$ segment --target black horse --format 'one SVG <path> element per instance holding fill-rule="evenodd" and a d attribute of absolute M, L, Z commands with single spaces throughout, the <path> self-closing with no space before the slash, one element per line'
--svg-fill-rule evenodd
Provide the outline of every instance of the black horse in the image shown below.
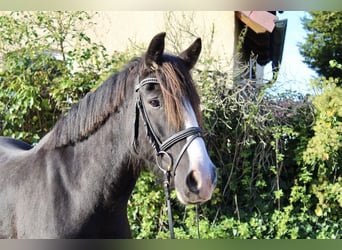
<path fill-rule="evenodd" d="M 210 200 L 216 181 L 215 167 L 208 156 L 199 126 L 201 122 L 199 98 L 189 71 L 195 65 L 201 50 L 201 40 L 197 39 L 190 47 L 178 56 L 164 54 L 165 33 L 160 33 L 153 38 L 146 53 L 140 57 L 132 59 L 125 68 L 105 81 L 96 91 L 89 93 L 58 120 L 53 129 L 34 147 L 14 139 L 0 137 L 0 238 L 130 238 L 130 231 L 127 215 L 127 203 L 140 172 L 147 165 L 152 169 L 171 167 L 171 180 L 180 201 L 185 204 L 197 204 Z"/>

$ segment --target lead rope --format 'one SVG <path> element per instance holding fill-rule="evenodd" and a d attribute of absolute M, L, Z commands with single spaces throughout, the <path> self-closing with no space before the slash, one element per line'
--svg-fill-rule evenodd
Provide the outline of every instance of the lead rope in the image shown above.
<path fill-rule="evenodd" d="M 178 157 L 174 163 L 171 155 L 165 151 L 160 151 L 157 155 L 156 161 L 158 166 L 160 169 L 164 174 L 164 188 L 168 213 L 168 220 L 170 235 L 170 239 L 175 239 L 173 223 L 172 214 L 171 203 L 170 192 L 171 194 L 170 186 L 170 182 L 172 173 L 172 169 L 174 171 L 174 175 L 180 161 L 183 155 L 193 140 L 200 136 L 200 134 L 195 134 L 191 136 L 187 142 L 183 147 Z M 166 169 L 165 170 L 162 166 L 162 159 L 160 162 L 158 156 L 162 156 L 160 157 L 166 156 L 168 159 L 169 163 Z M 198 209 L 199 205 L 197 203 L 196 208 L 196 221 L 197 227 L 198 239 L 200 239 L 199 224 L 199 220 Z"/>
<path fill-rule="evenodd" d="M 170 235 L 170 239 L 175 239 L 174 232 L 173 222 L 172 215 L 171 205 L 170 190 L 170 189 L 171 169 L 169 167 L 166 172 L 165 170 L 164 177 L 164 187 L 166 198 L 167 207 L 168 215 L 168 220 Z"/>
<path fill-rule="evenodd" d="M 173 223 L 171 205 L 171 193 L 170 184 L 172 172 L 173 161 L 172 156 L 168 153 L 164 151 L 160 151 L 156 156 L 156 161 L 157 165 L 163 173 L 164 175 L 164 180 L 163 185 L 166 198 L 166 202 L 168 215 L 168 220 L 170 235 L 170 239 L 175 239 Z M 168 164 L 166 168 L 162 167 L 162 156 L 166 156 L 168 160 Z M 160 159 L 157 157 L 161 157 L 161 161 L 157 160 Z"/>
<path fill-rule="evenodd" d="M 164 188 L 166 196 L 167 209 L 168 213 L 168 220 L 170 235 L 170 239 L 175 239 L 173 223 L 172 212 L 171 208 L 170 189 L 170 184 L 171 170 L 170 172 L 169 170 L 165 172 L 164 179 Z M 200 233 L 199 218 L 199 206 L 200 205 L 196 204 L 196 219 L 197 231 L 197 235 L 198 239 L 201 239 Z"/>
<path fill-rule="evenodd" d="M 164 171 L 164 190 L 166 198 L 166 202 L 168 215 L 168 220 L 170 235 L 170 239 L 175 239 L 174 231 L 172 214 L 171 205 L 171 199 L 170 194 L 171 192 L 170 187 L 171 171 L 171 167 L 168 167 L 166 171 Z M 201 239 L 200 233 L 199 216 L 199 204 L 196 204 L 196 217 L 197 233 L 198 239 Z"/>

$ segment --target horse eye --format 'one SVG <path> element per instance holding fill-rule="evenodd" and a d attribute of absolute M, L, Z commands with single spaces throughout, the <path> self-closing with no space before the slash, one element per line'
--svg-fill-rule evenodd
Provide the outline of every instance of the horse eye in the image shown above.
<path fill-rule="evenodd" d="M 160 103 L 159 100 L 155 99 L 153 99 L 149 101 L 149 104 L 153 107 L 155 108 L 160 107 Z"/>

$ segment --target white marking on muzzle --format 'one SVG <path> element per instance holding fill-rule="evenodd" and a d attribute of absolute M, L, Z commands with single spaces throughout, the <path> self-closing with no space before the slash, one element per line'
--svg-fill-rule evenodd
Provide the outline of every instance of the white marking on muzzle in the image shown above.
<path fill-rule="evenodd" d="M 202 137 L 198 137 L 190 144 L 187 150 L 189 161 L 190 167 L 189 171 L 192 172 L 193 176 L 197 182 L 198 196 L 200 202 L 206 201 L 210 199 L 213 191 L 215 187 L 216 180 L 214 181 L 212 180 L 212 176 L 215 171 L 215 167 L 210 158 L 207 151 L 204 141 Z M 189 102 L 185 102 L 184 113 L 185 128 L 194 127 L 199 127 L 194 111 L 191 106 Z"/>

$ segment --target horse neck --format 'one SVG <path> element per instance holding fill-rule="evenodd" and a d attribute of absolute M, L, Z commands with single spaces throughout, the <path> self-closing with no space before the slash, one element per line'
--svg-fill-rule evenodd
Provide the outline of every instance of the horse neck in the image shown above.
<path fill-rule="evenodd" d="M 124 122 L 117 122 L 119 118 L 116 117 L 121 115 L 118 113 L 114 115 L 92 135 L 86 140 L 80 141 L 74 146 L 75 150 L 75 155 L 78 155 L 78 160 L 74 164 L 79 166 L 86 176 L 93 176 L 94 186 L 96 183 L 100 183 L 99 189 L 104 192 L 103 196 L 110 195 L 121 196 L 122 194 L 131 195 L 126 193 L 127 191 L 133 189 L 138 172 L 138 165 L 131 153 L 130 148 L 130 144 L 128 141 L 129 136 L 123 128 L 124 126 Z"/>
<path fill-rule="evenodd" d="M 140 164 L 133 156 L 131 152 L 131 143 L 130 139 L 133 132 L 130 131 L 129 120 L 132 124 L 132 119 L 127 118 L 122 115 L 124 109 L 134 104 L 124 103 L 115 113 L 111 114 L 104 124 L 101 125 L 95 132 L 85 139 L 72 144 L 54 148 L 50 146 L 49 134 L 38 146 L 36 150 L 43 149 L 49 166 L 56 169 L 61 172 L 60 174 L 64 179 L 64 185 L 73 190 L 80 190 L 81 196 L 87 196 L 92 195 L 97 197 L 101 197 L 108 202 L 113 202 L 118 199 L 128 199 L 139 173 Z M 49 133 L 53 134 L 53 130 Z M 47 158 L 54 159 L 52 161 Z"/>

